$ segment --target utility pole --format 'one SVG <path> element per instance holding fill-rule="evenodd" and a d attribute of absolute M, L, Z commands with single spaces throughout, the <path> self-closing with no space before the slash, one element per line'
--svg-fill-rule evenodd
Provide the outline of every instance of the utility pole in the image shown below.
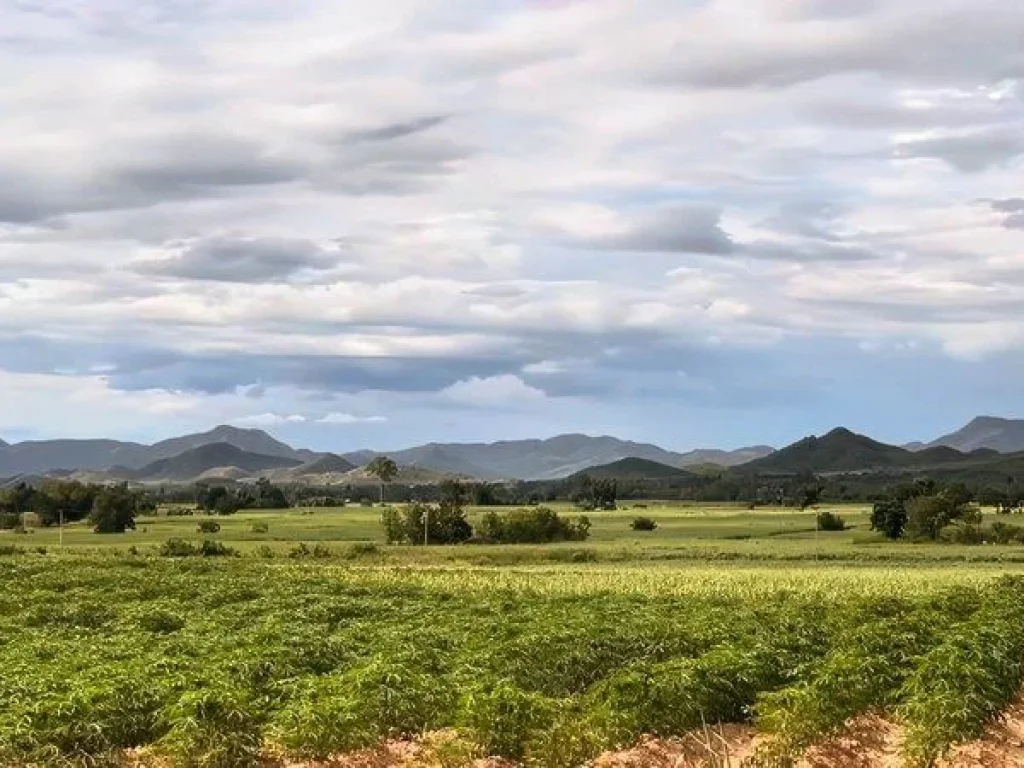
<path fill-rule="evenodd" d="M 429 505 L 424 503 L 424 547 L 429 546 Z"/>
<path fill-rule="evenodd" d="M 59 548 L 63 549 L 63 529 L 64 515 L 63 506 L 59 510 Z"/>

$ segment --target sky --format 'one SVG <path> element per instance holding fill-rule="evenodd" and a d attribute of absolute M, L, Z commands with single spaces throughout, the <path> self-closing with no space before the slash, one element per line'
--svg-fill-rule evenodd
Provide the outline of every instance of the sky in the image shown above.
<path fill-rule="evenodd" d="M 0 438 L 103 437 L 150 441 L 223 423 L 264 428 L 283 439 L 318 449 L 394 448 L 430 441 L 488 441 L 580 432 L 649 441 L 677 449 L 785 443 L 841 425 L 893 442 L 935 438 L 979 414 L 1024 417 L 1024 4 L 1017 0 L 390 0 L 332 3 L 304 0 L 19 0 L 0 7 Z"/>

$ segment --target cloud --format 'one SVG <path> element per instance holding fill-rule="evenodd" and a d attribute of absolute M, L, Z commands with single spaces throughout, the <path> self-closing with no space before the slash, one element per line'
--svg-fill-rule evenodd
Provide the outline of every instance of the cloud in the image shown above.
<path fill-rule="evenodd" d="M 733 250 L 734 244 L 720 226 L 721 211 L 709 206 L 686 204 L 673 204 L 642 212 L 632 217 L 623 232 L 594 238 L 588 243 L 612 250 L 644 252 L 686 252 L 716 254 L 727 253 Z"/>
<path fill-rule="evenodd" d="M 233 424 L 245 427 L 255 427 L 260 428 L 278 426 L 286 424 L 302 424 L 308 420 L 303 415 L 297 414 L 286 415 L 269 412 L 266 413 L 254 414 L 240 417 L 232 420 Z"/>
<path fill-rule="evenodd" d="M 1003 128 L 929 136 L 897 141 L 893 156 L 902 159 L 927 158 L 942 160 L 961 172 L 975 173 L 997 166 L 1005 165 L 1024 154 L 1024 134 L 1018 126 L 1012 128 Z"/>
<path fill-rule="evenodd" d="M 406 121 L 392 123 L 374 128 L 355 131 L 349 134 L 350 140 L 358 142 L 369 141 L 384 141 L 402 138 L 427 131 L 443 123 L 449 117 L 444 115 L 432 115 Z"/>
<path fill-rule="evenodd" d="M 378 424 L 387 422 L 387 418 L 382 416 L 366 416 L 362 417 L 353 415 L 348 413 L 329 413 L 315 420 L 317 424 L 334 425 Z"/>
<path fill-rule="evenodd" d="M 328 271 L 338 265 L 340 255 L 322 250 L 317 244 L 307 240 L 280 238 L 247 238 L 213 237 L 191 242 L 179 247 L 173 256 L 139 261 L 134 267 L 139 273 L 182 279 L 245 283 L 286 281 L 299 274 Z"/>
<path fill-rule="evenodd" d="M 79 429 L 162 436 L 228 419 L 288 419 L 273 425 L 298 442 L 358 439 L 357 420 L 387 413 L 389 438 L 397 443 L 476 430 L 475 437 L 600 428 L 621 433 L 709 422 L 700 411 L 764 407 L 731 429 L 752 431 L 774 419 L 781 429 L 833 412 L 842 391 L 901 417 L 909 408 L 892 380 L 844 362 L 868 351 L 917 375 L 952 382 L 948 399 L 963 409 L 993 383 L 979 372 L 950 377 L 970 356 L 1012 371 L 1024 334 L 1019 333 L 1024 6 L 1004 1 L 738 0 L 473 4 L 394 0 L 388 3 L 301 3 L 287 11 L 267 0 L 233 0 L 229 4 L 107 1 L 89 9 L 0 3 L 0 68 L 22 74 L 0 92 L 6 141 L 0 146 L 0 374 L 15 380 L 5 422 L 23 432 Z M 90 391 L 103 420 L 81 412 L 68 394 Z M 859 384 L 854 392 L 828 371 L 841 369 Z M 321 428 L 327 414 L 354 429 Z"/>
<path fill-rule="evenodd" d="M 512 407 L 545 399 L 546 395 L 542 390 L 528 385 L 518 376 L 507 374 L 484 378 L 475 376 L 468 379 L 459 381 L 444 389 L 441 393 L 442 398 L 456 404 L 474 407 Z"/>

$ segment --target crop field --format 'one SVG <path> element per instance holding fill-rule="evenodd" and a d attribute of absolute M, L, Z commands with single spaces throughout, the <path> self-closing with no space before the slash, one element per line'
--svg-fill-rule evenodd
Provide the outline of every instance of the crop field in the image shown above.
<path fill-rule="evenodd" d="M 386 547 L 377 541 L 376 510 L 326 510 L 240 515 L 225 519 L 218 537 L 239 550 L 237 557 L 161 557 L 156 549 L 169 535 L 199 538 L 194 518 L 146 519 L 137 532 L 108 538 L 71 528 L 58 551 L 54 530 L 2 537 L 0 548 L 15 542 L 22 551 L 0 557 L 0 765 L 23 766 L 140 764 L 221 767 L 322 760 L 373 746 L 386 739 L 448 729 L 460 734 L 462 752 L 445 756 L 437 765 L 466 765 L 473 756 L 496 755 L 531 766 L 579 766 L 606 750 L 628 747 L 645 735 L 677 736 L 718 723 L 752 723 L 761 735 L 754 764 L 782 767 L 865 711 L 882 711 L 904 728 L 900 755 L 907 765 L 928 765 L 952 745 L 974 737 L 1016 697 L 1024 674 L 1024 574 L 1024 565 L 966 556 L 966 547 L 903 545 L 904 557 L 863 529 L 816 535 L 812 517 L 798 512 L 654 508 L 643 511 L 665 522 L 646 540 L 627 528 L 634 512 L 594 513 L 595 539 L 571 545 L 512 547 L 465 547 Z M 724 555 L 711 563 L 701 558 L 715 547 Z M 267 533 L 252 533 L 253 520 L 267 524 Z M 858 527 L 862 510 L 843 512 Z M 804 557 L 799 548 L 818 552 L 818 563 Z"/>

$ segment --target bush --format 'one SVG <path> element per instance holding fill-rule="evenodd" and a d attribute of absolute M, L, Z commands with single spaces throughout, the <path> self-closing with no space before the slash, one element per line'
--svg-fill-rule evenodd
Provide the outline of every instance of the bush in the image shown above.
<path fill-rule="evenodd" d="M 326 546 L 322 544 L 316 544 L 311 548 L 305 543 L 301 543 L 292 549 L 288 554 L 289 557 L 294 559 L 305 558 L 326 559 L 332 557 L 332 551 Z"/>
<path fill-rule="evenodd" d="M 232 548 L 225 545 L 221 542 L 210 540 L 204 540 L 199 549 L 199 554 L 205 557 L 232 556 L 237 556 L 237 551 Z"/>
<path fill-rule="evenodd" d="M 0 513 L 0 530 L 13 530 L 21 525 L 21 517 L 19 514 L 12 512 Z"/>
<path fill-rule="evenodd" d="M 197 527 L 197 532 L 205 534 L 216 534 L 220 532 L 221 526 L 218 522 L 210 520 L 200 521 Z"/>
<path fill-rule="evenodd" d="M 576 522 L 564 519 L 551 509 L 544 507 L 538 507 L 515 510 L 504 513 L 490 512 L 485 515 L 477 533 L 481 540 L 491 543 L 512 544 L 535 543 L 548 543 L 562 541 L 583 541 L 588 538 L 591 525 L 589 519 L 583 515 Z"/>
<path fill-rule="evenodd" d="M 834 513 L 827 511 L 822 511 L 817 514 L 817 529 L 821 531 L 845 531 L 847 527 L 842 517 Z"/>
<path fill-rule="evenodd" d="M 254 522 L 251 526 L 251 532 L 258 534 L 265 534 L 269 532 L 269 524 L 265 522 Z"/>
<path fill-rule="evenodd" d="M 182 557 L 195 556 L 198 552 L 196 547 L 188 541 L 178 538 L 173 538 L 164 542 L 160 548 L 160 555 L 164 557 Z"/>
<path fill-rule="evenodd" d="M 172 538 L 163 543 L 160 549 L 160 555 L 166 557 L 193 557 L 200 556 L 204 557 L 237 556 L 237 551 L 219 542 L 211 540 L 205 540 L 198 546 L 179 538 Z"/>
<path fill-rule="evenodd" d="M 637 531 L 653 531 L 657 529 L 658 525 L 656 521 L 648 517 L 637 517 L 632 521 L 631 526 L 632 530 Z"/>
<path fill-rule="evenodd" d="M 418 502 L 407 506 L 400 510 L 392 507 L 385 508 L 381 518 L 388 543 L 404 543 L 423 546 L 425 537 L 424 527 L 428 528 L 427 537 L 429 544 L 457 544 L 465 542 L 473 536 L 473 530 L 460 503 L 454 502 L 447 502 L 439 504 L 427 504 Z"/>

